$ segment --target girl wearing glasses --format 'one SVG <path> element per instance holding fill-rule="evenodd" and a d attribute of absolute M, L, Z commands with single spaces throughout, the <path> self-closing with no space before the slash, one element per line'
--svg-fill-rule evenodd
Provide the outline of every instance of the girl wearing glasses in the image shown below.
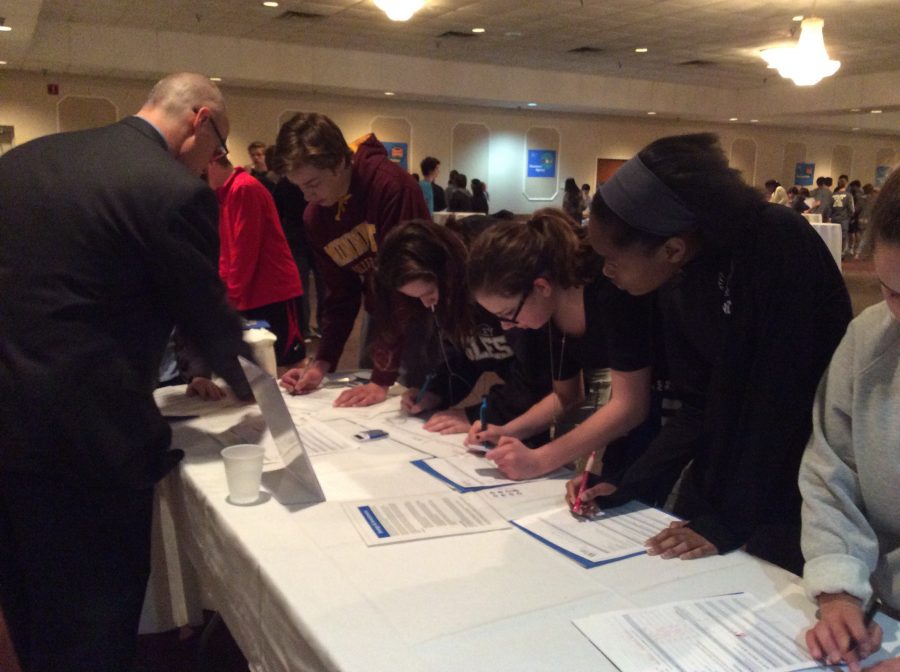
<path fill-rule="evenodd" d="M 549 473 L 596 449 L 602 455 L 604 474 L 621 470 L 647 444 L 647 434 L 652 435 L 652 421 L 646 422 L 650 413 L 652 372 L 651 297 L 633 297 L 617 289 L 600 272 L 602 263 L 583 238 L 579 228 L 559 210 L 538 210 L 529 222 L 505 222 L 490 229 L 475 241 L 469 258 L 468 281 L 473 297 L 508 329 L 516 327 L 540 334 L 553 382 L 553 390 L 521 415 L 501 425 L 473 425 L 466 440 L 470 444 L 494 443 L 495 447 L 485 455 L 510 479 L 528 479 Z M 610 368 L 612 399 L 569 433 L 554 437 L 555 424 L 561 415 L 584 400 L 583 372 Z M 530 451 L 522 441 L 550 427 L 552 440 Z"/>
<path fill-rule="evenodd" d="M 466 229 L 478 230 L 494 224 L 488 217 L 470 217 L 457 224 L 439 225 L 423 220 L 413 220 L 392 231 L 385 239 L 379 251 L 377 299 L 380 315 L 412 314 L 413 318 L 434 325 L 440 353 L 440 363 L 426 378 L 422 386 L 409 388 L 401 399 L 402 408 L 413 415 L 438 409 L 424 425 L 427 430 L 445 434 L 466 432 L 472 423 L 481 416 L 481 403 L 462 408 L 446 408 L 464 400 L 483 372 L 496 372 L 506 383 L 493 386 L 485 399 L 487 418 L 496 422 L 518 415 L 550 388 L 547 368 L 535 370 L 522 364 L 533 362 L 536 353 L 532 339 L 525 333 L 505 334 L 497 319 L 472 304 L 464 281 L 467 250 L 461 237 L 451 229 L 455 226 L 462 227 L 463 238 L 469 239 Z M 379 325 L 380 336 L 389 342 L 396 335 L 397 322 Z"/>
<path fill-rule="evenodd" d="M 714 135 L 702 134 L 660 138 L 623 165 L 593 198 L 589 228 L 592 245 L 604 259 L 603 273 L 634 297 L 656 292 L 669 375 L 682 406 L 639 460 L 621 477 L 616 494 L 599 498 L 601 507 L 637 498 L 682 473 L 673 512 L 684 519 L 648 541 L 648 552 L 667 558 L 695 558 L 745 547 L 747 551 L 798 572 L 803 564 L 799 551 L 800 501 L 797 479 L 800 458 L 810 431 L 810 414 L 815 388 L 852 315 L 844 281 L 821 238 L 796 211 L 768 203 L 731 168 Z M 611 491 L 608 483 L 583 493 L 584 502 Z"/>

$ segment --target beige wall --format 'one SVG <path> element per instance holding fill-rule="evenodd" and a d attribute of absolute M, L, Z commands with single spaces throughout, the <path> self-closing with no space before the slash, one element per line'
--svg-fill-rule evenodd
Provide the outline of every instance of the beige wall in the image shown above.
<path fill-rule="evenodd" d="M 628 158 L 653 139 L 670 134 L 709 131 L 718 133 L 730 157 L 735 140 L 753 140 L 757 149 L 752 174 L 744 156 L 740 164 L 748 171 L 746 178 L 760 185 L 770 177 L 791 185 L 792 175 L 783 175 L 785 145 L 796 142 L 806 146 L 805 161 L 815 163 L 818 175 L 830 175 L 835 146 L 852 147 L 851 176 L 865 182 L 873 181 L 877 154 L 900 157 L 900 138 L 863 133 L 807 132 L 750 125 L 704 124 L 666 120 L 651 120 L 540 111 L 441 105 L 377 98 L 328 96 L 263 89 L 234 88 L 223 86 L 231 118 L 230 146 L 235 163 L 246 163 L 246 144 L 255 139 L 273 143 L 281 116 L 288 110 L 320 111 L 333 117 L 349 140 L 370 131 L 376 117 L 400 117 L 409 121 L 411 170 L 418 170 L 418 162 L 428 154 L 442 159 L 443 183 L 449 170 L 454 126 L 461 122 L 480 123 L 490 128 L 489 175 L 467 175 L 488 182 L 492 209 L 506 208 L 520 213 L 546 205 L 546 201 L 529 201 L 523 193 L 526 135 L 531 127 L 555 128 L 560 134 L 558 176 L 560 189 L 566 177 L 593 184 L 596 158 Z M 0 75 L 0 125 L 14 125 L 16 145 L 58 130 L 57 104 L 67 96 L 105 97 L 124 115 L 137 110 L 154 82 L 62 76 L 47 77 L 27 72 L 6 72 Z M 60 86 L 60 96 L 48 96 L 45 85 L 52 80 Z"/>

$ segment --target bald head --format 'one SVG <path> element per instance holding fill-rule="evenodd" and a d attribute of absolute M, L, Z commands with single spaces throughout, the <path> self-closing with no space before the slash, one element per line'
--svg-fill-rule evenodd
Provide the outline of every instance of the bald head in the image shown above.
<path fill-rule="evenodd" d="M 224 98 L 216 85 L 205 76 L 195 73 L 184 72 L 170 75 L 159 81 L 152 89 L 142 110 L 151 109 L 168 116 L 175 117 L 191 112 L 195 107 L 207 106 L 216 116 L 225 114 Z"/>
<path fill-rule="evenodd" d="M 147 100 L 137 115 L 152 123 L 162 134 L 166 140 L 170 153 L 197 175 L 201 174 L 207 163 L 222 147 L 230 129 L 222 93 L 215 84 L 202 74 L 184 72 L 170 75 L 159 81 L 152 89 Z"/>

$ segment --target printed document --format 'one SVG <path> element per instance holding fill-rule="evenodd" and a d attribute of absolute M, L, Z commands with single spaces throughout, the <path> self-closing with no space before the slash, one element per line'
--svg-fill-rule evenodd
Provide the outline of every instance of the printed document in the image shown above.
<path fill-rule="evenodd" d="M 311 457 L 328 454 L 359 449 L 359 443 L 343 436 L 325 423 L 310 419 L 301 424 L 295 424 L 303 446 Z"/>
<path fill-rule="evenodd" d="M 586 567 L 592 567 L 644 553 L 646 540 L 658 533 L 677 518 L 637 502 L 631 502 L 622 506 L 605 510 L 590 518 L 579 518 L 573 515 L 566 505 L 510 521 L 516 526 Z"/>
<path fill-rule="evenodd" d="M 438 458 L 413 461 L 413 465 L 442 480 L 460 492 L 466 492 L 525 482 L 528 481 L 517 481 L 506 478 L 496 465 L 481 454 L 467 452 L 449 457 Z M 541 478 L 552 478 L 564 473 L 563 469 Z"/>
<path fill-rule="evenodd" d="M 609 612 L 575 620 L 575 624 L 621 672 L 788 672 L 816 667 L 808 652 L 795 641 L 803 629 L 802 625 L 787 623 L 749 594 L 742 593 L 704 599 L 671 603 L 650 608 Z"/>
<path fill-rule="evenodd" d="M 437 494 L 392 498 L 366 502 L 345 503 L 343 508 L 367 545 L 371 546 L 423 539 L 475 533 L 508 528 L 509 524 L 482 500 L 477 497 L 448 492 Z"/>

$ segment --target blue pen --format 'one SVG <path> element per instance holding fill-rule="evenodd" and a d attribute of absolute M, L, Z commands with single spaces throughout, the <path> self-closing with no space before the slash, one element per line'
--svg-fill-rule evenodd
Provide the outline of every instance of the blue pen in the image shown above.
<path fill-rule="evenodd" d="M 429 373 L 426 377 L 423 383 L 416 396 L 415 403 L 418 406 L 422 401 L 435 376 L 433 373 Z"/>
<path fill-rule="evenodd" d="M 486 418 L 488 409 L 487 396 L 483 396 L 479 412 L 480 425 L 481 433 L 487 430 L 487 422 Z M 481 445 L 486 452 L 491 450 L 492 446 L 486 441 Z"/>

